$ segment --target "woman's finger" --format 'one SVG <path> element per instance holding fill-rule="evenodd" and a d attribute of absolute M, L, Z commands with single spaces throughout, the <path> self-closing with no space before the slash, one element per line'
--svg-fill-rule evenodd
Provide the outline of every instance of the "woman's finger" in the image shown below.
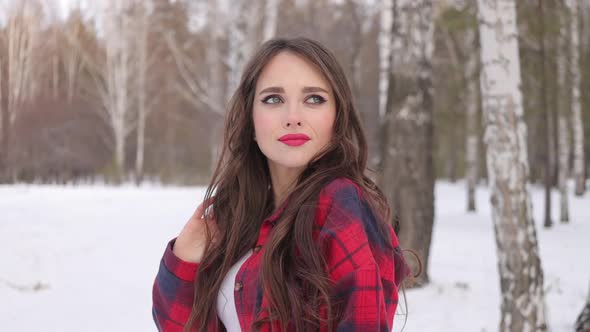
<path fill-rule="evenodd" d="M 203 213 L 204 215 L 205 208 L 203 203 L 200 203 L 194 213 L 194 216 L 198 218 L 199 219 L 203 219 Z"/>
<path fill-rule="evenodd" d="M 214 200 L 214 197 L 210 197 L 210 198 L 200 203 L 195 212 L 195 216 L 199 219 L 204 219 L 204 215 L 208 207 L 212 205 Z"/>
<path fill-rule="evenodd" d="M 211 197 L 206 200 L 202 202 L 203 210 L 201 216 L 203 218 L 208 209 L 213 205 L 214 201 L 214 197 Z"/>

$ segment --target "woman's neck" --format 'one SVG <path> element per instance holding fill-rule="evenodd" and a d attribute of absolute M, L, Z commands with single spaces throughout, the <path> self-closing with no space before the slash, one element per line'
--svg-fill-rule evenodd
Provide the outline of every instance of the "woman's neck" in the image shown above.
<path fill-rule="evenodd" d="M 279 167 L 273 166 L 269 164 L 269 168 L 271 179 L 273 192 L 274 196 L 275 208 L 277 208 L 281 205 L 288 195 L 295 184 L 298 176 L 303 169 L 297 168 L 293 168 Z"/>

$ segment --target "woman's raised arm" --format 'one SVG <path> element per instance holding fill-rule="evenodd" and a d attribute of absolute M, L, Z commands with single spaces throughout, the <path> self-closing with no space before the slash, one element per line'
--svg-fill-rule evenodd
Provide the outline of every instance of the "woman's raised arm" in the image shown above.
<path fill-rule="evenodd" d="M 194 283 L 203 255 L 206 242 L 206 222 L 209 225 L 214 242 L 217 232 L 214 220 L 204 219 L 204 212 L 209 203 L 205 202 L 199 205 L 177 238 L 172 239 L 167 245 L 160 263 L 158 272 L 153 285 L 152 296 L 153 301 L 152 310 L 153 319 L 159 331 L 172 332 L 181 332 L 191 312 L 194 300 Z"/>

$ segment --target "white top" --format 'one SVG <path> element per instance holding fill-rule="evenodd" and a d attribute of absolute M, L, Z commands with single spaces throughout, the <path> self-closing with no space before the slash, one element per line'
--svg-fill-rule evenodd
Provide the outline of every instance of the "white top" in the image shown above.
<path fill-rule="evenodd" d="M 232 266 L 224 278 L 219 291 L 217 299 L 217 311 L 220 319 L 228 332 L 237 331 L 241 331 L 234 299 L 235 279 L 239 270 L 242 265 L 252 253 L 252 249 L 250 249 L 239 261 Z"/>

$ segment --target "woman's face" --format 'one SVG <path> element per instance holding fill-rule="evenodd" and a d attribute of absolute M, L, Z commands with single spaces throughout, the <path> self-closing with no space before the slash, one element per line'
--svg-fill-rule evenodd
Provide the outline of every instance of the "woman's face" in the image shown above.
<path fill-rule="evenodd" d="M 253 108 L 253 118 L 256 141 L 261 151 L 267 158 L 270 169 L 278 170 L 280 168 L 296 169 L 305 167 L 312 157 L 328 144 L 331 139 L 336 112 L 335 99 L 330 85 L 319 70 L 298 55 L 283 51 L 274 56 L 264 68 L 257 82 Z"/>

